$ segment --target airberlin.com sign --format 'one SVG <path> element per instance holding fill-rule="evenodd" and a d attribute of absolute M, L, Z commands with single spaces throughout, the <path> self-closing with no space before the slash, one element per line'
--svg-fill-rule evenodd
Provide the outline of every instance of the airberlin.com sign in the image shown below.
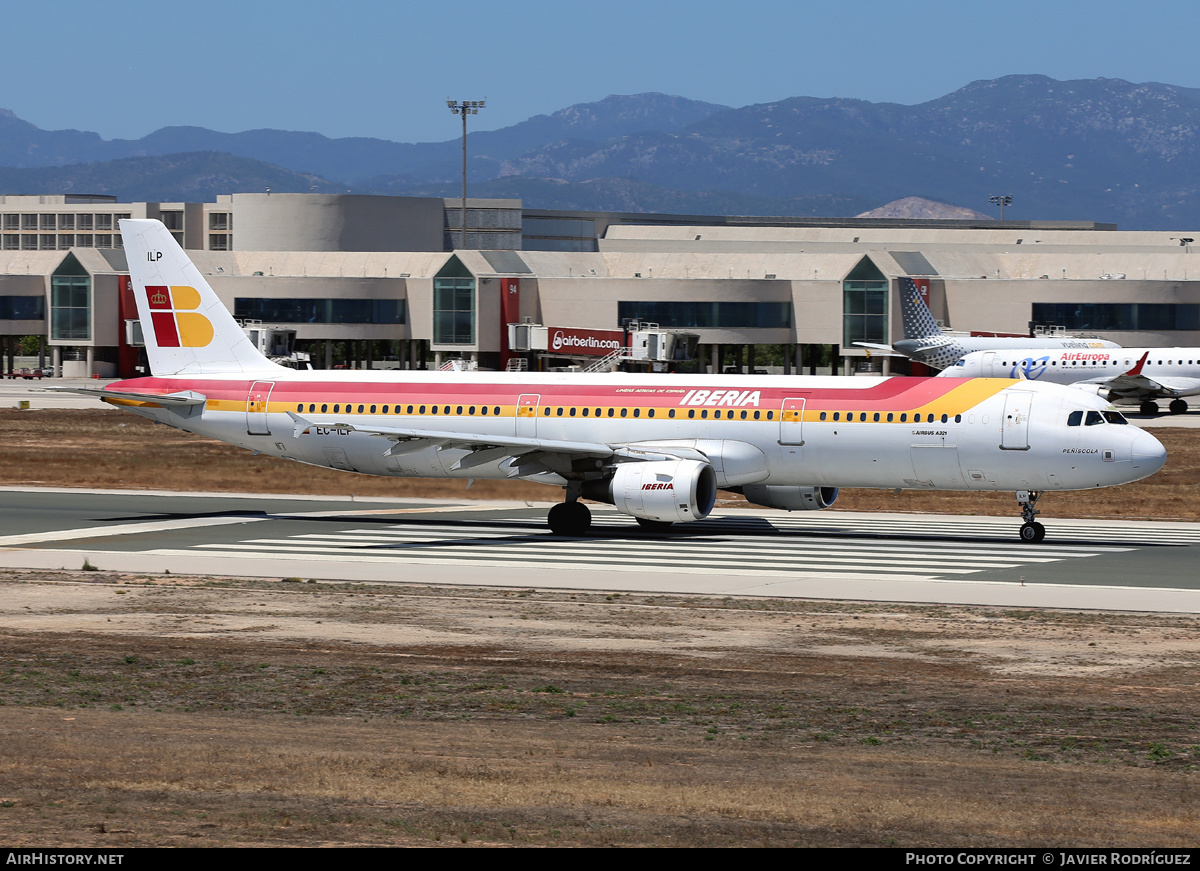
<path fill-rule="evenodd" d="M 624 346 L 624 333 L 620 331 L 590 330 L 552 328 L 550 336 L 549 351 L 556 354 L 571 355 L 605 356 Z"/>

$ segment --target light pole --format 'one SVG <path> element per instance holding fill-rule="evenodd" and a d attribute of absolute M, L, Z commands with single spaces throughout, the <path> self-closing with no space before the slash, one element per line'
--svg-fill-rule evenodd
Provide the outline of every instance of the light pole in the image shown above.
<path fill-rule="evenodd" d="M 1004 217 L 1004 207 L 1012 202 L 1012 195 L 994 195 L 989 197 L 989 201 L 994 205 L 999 205 L 1000 209 L 1000 220 L 1003 221 Z"/>
<path fill-rule="evenodd" d="M 467 171 L 467 116 L 477 114 L 480 109 L 485 108 L 486 100 L 457 102 L 447 99 L 447 105 L 453 114 L 461 115 L 463 128 L 462 163 L 462 195 L 460 241 L 460 249 L 465 250 L 466 228 Z"/>

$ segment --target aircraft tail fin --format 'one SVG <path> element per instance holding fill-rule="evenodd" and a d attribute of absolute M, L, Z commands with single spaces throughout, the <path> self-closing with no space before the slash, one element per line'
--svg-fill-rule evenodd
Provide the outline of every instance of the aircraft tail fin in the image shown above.
<path fill-rule="evenodd" d="M 160 221 L 147 219 L 124 219 L 119 222 L 151 372 L 156 375 L 229 373 L 234 372 L 258 373 L 278 368 L 258 352 L 184 251 Z"/>
<path fill-rule="evenodd" d="M 900 296 L 905 338 L 919 340 L 940 337 L 944 335 L 924 300 L 916 283 L 912 278 L 904 277 L 900 279 Z"/>

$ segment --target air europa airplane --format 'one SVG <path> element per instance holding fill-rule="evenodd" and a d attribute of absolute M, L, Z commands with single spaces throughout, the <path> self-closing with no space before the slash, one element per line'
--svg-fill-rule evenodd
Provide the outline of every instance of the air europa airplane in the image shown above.
<path fill-rule="evenodd" d="M 943 490 L 1016 491 L 1024 519 L 1021 539 L 1040 542 L 1045 533 L 1034 505 L 1045 490 L 1078 490 L 1132 482 L 1161 468 L 1166 454 L 1157 439 L 1128 424 L 1097 397 L 1061 386 L 995 379 L 686 376 L 682 375 L 297 371 L 275 366 L 259 354 L 161 222 L 123 219 L 121 227 L 152 375 L 82 391 L 159 422 L 268 454 L 347 471 L 395 477 L 520 478 L 562 487 L 566 500 L 549 511 L 549 526 L 557 534 L 580 534 L 592 523 L 582 498 L 609 503 L 651 529 L 702 519 L 712 511 L 718 488 L 742 493 L 754 504 L 794 511 L 832 506 L 840 487 Z M 1087 413 L 1089 426 L 1068 425 L 1076 411 Z"/>
<path fill-rule="evenodd" d="M 890 356 L 903 356 L 938 369 L 949 368 L 971 352 L 1000 351 L 1028 348 L 1087 350 L 1121 347 L 1115 343 L 1103 339 L 1060 336 L 1027 337 L 949 336 L 943 332 L 924 301 L 914 280 L 910 278 L 901 278 L 899 294 L 905 334 L 905 338 L 890 345 L 861 342 L 853 344 Z"/>
<path fill-rule="evenodd" d="M 1200 348 L 1173 347 L 1169 348 L 1127 348 L 1119 350 L 1055 351 L 1024 349 L 996 352 L 989 351 L 970 353 L 940 373 L 940 377 L 1017 377 L 1066 384 L 1095 393 L 1111 402 L 1138 404 L 1141 414 L 1154 415 L 1159 413 L 1158 399 L 1168 399 L 1170 414 L 1187 413 L 1188 403 L 1183 397 L 1200 395 Z"/>

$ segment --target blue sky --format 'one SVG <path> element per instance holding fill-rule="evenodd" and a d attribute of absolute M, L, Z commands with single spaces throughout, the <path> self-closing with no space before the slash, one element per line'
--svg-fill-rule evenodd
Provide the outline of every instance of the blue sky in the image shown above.
<path fill-rule="evenodd" d="M 795 96 L 846 97 L 911 104 L 933 99 L 972 81 L 1017 73 L 1040 73 L 1059 79 L 1108 77 L 1200 87 L 1200 64 L 1195 59 L 1200 3 L 1051 0 L 994 2 L 927 0 L 886 3 L 610 0 L 580 6 L 561 2 L 419 2 L 356 0 L 326 3 L 241 0 L 20 3 L 10 0 L 0 7 L 7 83 L 0 106 L 45 129 L 73 128 L 98 132 L 105 138 L 136 138 L 167 125 L 193 125 L 231 132 L 263 127 L 410 141 L 454 139 L 461 128 L 445 106 L 445 98 L 489 100 L 470 129 L 494 129 L 608 95 L 658 91 L 737 107 Z"/>

